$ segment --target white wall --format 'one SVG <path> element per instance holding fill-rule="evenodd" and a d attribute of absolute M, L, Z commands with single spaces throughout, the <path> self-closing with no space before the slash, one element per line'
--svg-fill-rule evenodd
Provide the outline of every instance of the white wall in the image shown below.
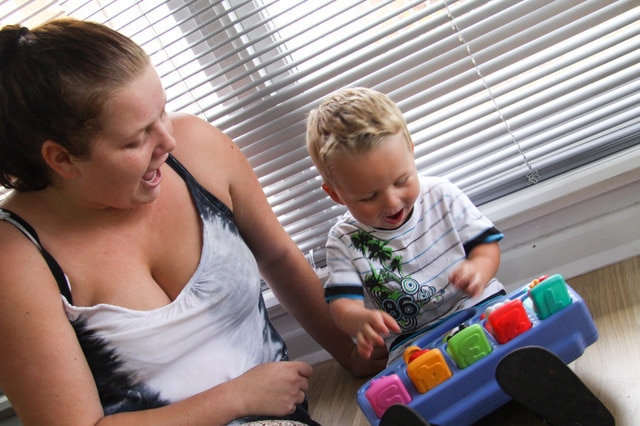
<path fill-rule="evenodd" d="M 479 207 L 506 236 L 501 243 L 502 259 L 498 277 L 509 290 L 516 288 L 543 274 L 561 273 L 570 283 L 570 278 L 640 254 L 640 145 L 631 149 L 546 182 L 542 182 L 527 189 Z M 291 357 L 314 363 L 329 359 L 329 355 L 307 335 L 291 317 L 282 310 L 273 296 L 268 296 L 267 303 L 272 320 L 289 345 Z"/>

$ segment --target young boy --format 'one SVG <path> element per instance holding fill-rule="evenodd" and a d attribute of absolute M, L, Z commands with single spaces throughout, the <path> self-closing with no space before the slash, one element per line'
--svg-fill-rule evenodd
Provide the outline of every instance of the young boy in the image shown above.
<path fill-rule="evenodd" d="M 444 178 L 418 176 L 413 155 L 414 146 L 401 111 L 386 95 L 367 88 L 347 88 L 333 93 L 308 115 L 306 146 L 324 181 L 322 187 L 335 202 L 346 206 L 348 210 L 330 230 L 327 244 L 328 280 L 325 286 L 325 294 L 332 316 L 338 327 L 356 339 L 360 353 L 368 358 L 376 345 L 386 344 L 390 352 L 389 363 L 396 359 L 417 335 L 439 319 L 456 311 L 504 293 L 503 287 L 494 277 L 499 265 L 500 253 L 498 242 L 503 236 L 457 187 Z"/>
<path fill-rule="evenodd" d="M 327 245 L 327 258 L 330 274 L 325 286 L 325 296 L 330 305 L 331 315 L 339 328 L 357 339 L 358 348 L 362 355 L 371 356 L 374 346 L 386 343 L 390 350 L 389 363 L 395 360 L 418 335 L 439 319 L 456 311 L 505 293 L 504 288 L 494 277 L 499 265 L 500 251 L 497 243 L 503 236 L 457 187 L 444 178 L 418 176 L 413 155 L 414 147 L 401 111 L 386 95 L 366 88 L 342 89 L 327 97 L 309 116 L 307 124 L 307 148 L 324 181 L 322 187 L 333 200 L 349 209 L 330 230 Z M 523 347 L 515 350 L 503 358 L 496 374 L 501 386 L 506 393 L 552 424 L 584 424 L 613 425 L 615 421 L 609 411 L 565 364 L 549 351 L 539 347 Z M 380 426 L 429 425 L 418 412 L 405 405 L 394 405 L 381 418 Z"/>

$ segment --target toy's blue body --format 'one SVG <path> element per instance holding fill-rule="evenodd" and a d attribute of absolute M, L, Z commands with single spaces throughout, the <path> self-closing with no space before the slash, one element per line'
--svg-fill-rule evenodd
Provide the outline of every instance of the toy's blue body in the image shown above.
<path fill-rule="evenodd" d="M 381 391 L 373 402 L 377 407 L 373 407 L 366 392 L 373 386 L 386 386 L 387 380 L 376 380 L 390 376 L 403 386 L 403 399 L 407 392 L 411 400 L 407 403 L 434 425 L 468 425 L 480 419 L 510 400 L 495 381 L 496 366 L 503 356 L 515 349 L 524 346 L 543 346 L 567 363 L 577 359 L 589 345 L 597 341 L 598 333 L 592 318 L 582 298 L 564 282 L 561 276 L 555 275 L 549 278 L 549 285 L 561 289 L 564 295 L 555 296 L 553 288 L 529 294 L 529 287 L 525 286 L 509 295 L 493 300 L 491 304 L 519 299 L 531 323 L 529 328 L 501 345 L 486 328 L 485 306 L 457 312 L 418 338 L 414 344 L 420 348 L 439 349 L 452 375 L 424 393 L 419 392 L 407 372 L 407 365 L 404 360 L 398 360 L 360 388 L 357 397 L 360 407 L 372 425 L 378 425 L 380 411 L 397 401 L 395 394 L 397 386 Z M 479 324 L 491 347 L 490 352 L 462 369 L 447 350 L 449 343 L 444 340 L 449 332 L 462 324 L 469 325 Z"/>

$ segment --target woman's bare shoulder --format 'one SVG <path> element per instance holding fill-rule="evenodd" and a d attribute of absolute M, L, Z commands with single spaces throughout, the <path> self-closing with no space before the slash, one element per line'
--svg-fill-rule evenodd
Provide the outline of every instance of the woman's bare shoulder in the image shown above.
<path fill-rule="evenodd" d="M 176 141 L 176 147 L 173 154 L 202 185 L 233 209 L 230 192 L 233 185 L 248 172 L 247 162 L 239 148 L 232 140 L 219 129 L 204 120 L 192 115 L 184 114 L 171 115 L 173 127 L 173 135 Z"/>
<path fill-rule="evenodd" d="M 52 277 L 38 246 L 22 231 L 16 226 L 6 220 L 0 220 L 0 252 L 4 254 L 0 258 L 0 268 L 3 272 L 0 275 L 0 290 L 4 293 L 11 291 L 21 292 L 22 291 L 39 291 L 35 288 L 24 288 L 16 285 L 22 282 L 26 279 L 31 279 L 37 285 L 40 283 L 45 284 Z M 6 215 L 6 211 L 2 213 Z"/>
<path fill-rule="evenodd" d="M 216 147 L 230 143 L 231 141 L 225 134 L 212 124 L 194 115 L 183 113 L 173 113 L 170 115 L 173 128 L 173 135 L 177 143 L 175 151 L 180 153 L 187 152 L 197 152 L 199 150 L 209 151 Z"/>
<path fill-rule="evenodd" d="M 229 147 L 235 146 L 231 140 L 226 135 L 213 125 L 195 116 L 186 114 L 172 115 L 173 135 L 176 141 L 176 146 L 173 154 L 195 175 L 199 175 L 199 168 L 207 168 L 210 172 L 212 164 L 222 166 L 229 161 Z"/>

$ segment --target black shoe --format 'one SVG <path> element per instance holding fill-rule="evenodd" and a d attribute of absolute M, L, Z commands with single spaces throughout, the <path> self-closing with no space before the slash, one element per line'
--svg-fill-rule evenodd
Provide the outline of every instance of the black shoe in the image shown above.
<path fill-rule="evenodd" d="M 409 406 L 405 405 L 393 405 L 386 410 L 381 419 L 379 426 L 432 426 L 422 416 Z"/>
<path fill-rule="evenodd" d="M 596 397 L 564 362 L 546 349 L 532 346 L 517 349 L 506 355 L 498 364 L 496 371 L 496 380 L 503 390 L 512 398 L 531 410 L 551 425 L 558 426 L 578 425 L 613 426 L 615 421 L 613 416 L 600 400 Z"/>

